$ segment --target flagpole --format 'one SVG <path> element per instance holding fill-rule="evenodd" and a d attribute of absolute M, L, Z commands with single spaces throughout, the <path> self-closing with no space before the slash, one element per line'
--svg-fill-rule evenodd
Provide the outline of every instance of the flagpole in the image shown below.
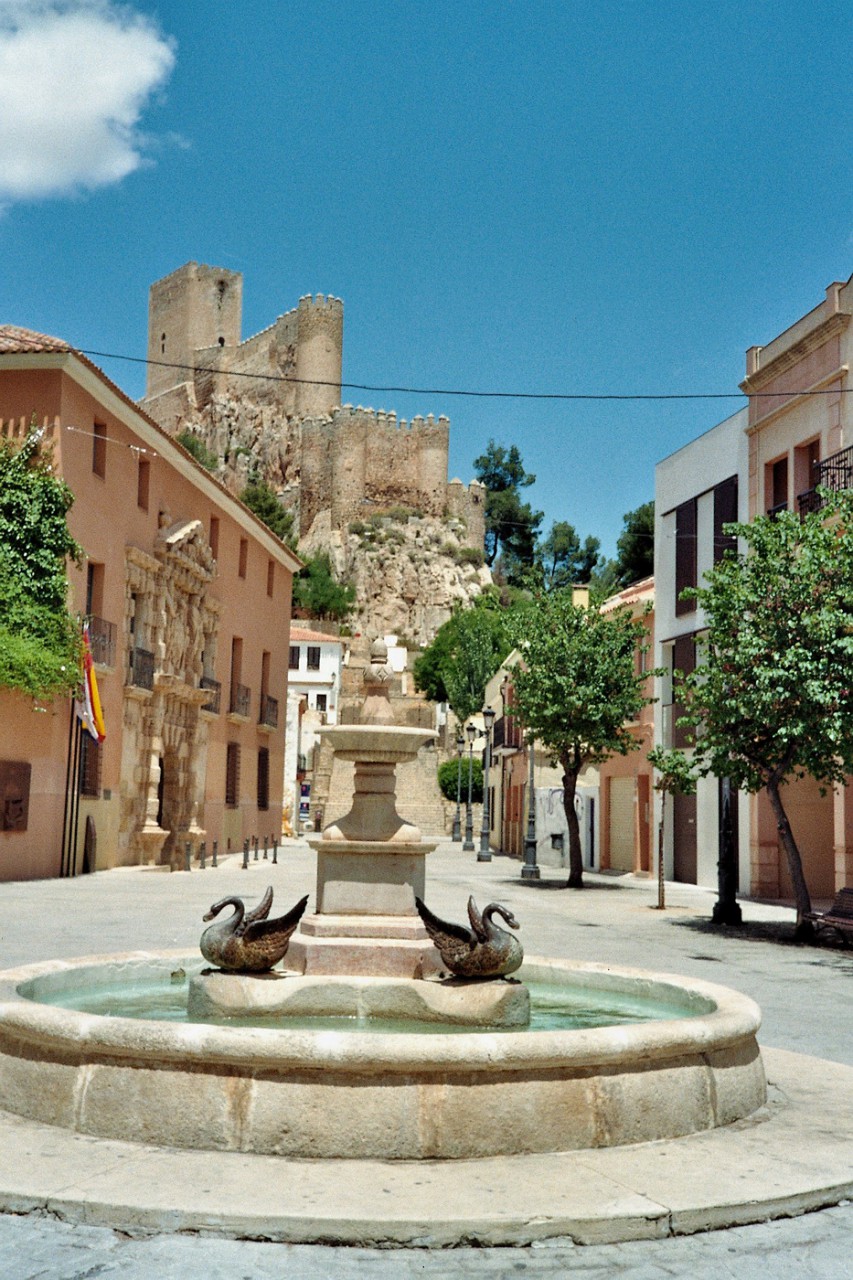
<path fill-rule="evenodd" d="M 71 843 L 69 854 L 69 876 L 74 877 L 77 873 L 77 847 L 80 801 L 80 754 L 82 727 L 79 718 L 75 717 L 76 723 L 74 737 L 74 763 L 72 785 L 72 805 L 73 817 Z"/>
<path fill-rule="evenodd" d="M 76 718 L 75 698 L 72 694 L 70 701 L 70 710 L 64 804 L 60 868 L 60 877 L 67 877 L 67 863 L 69 834 L 70 796 L 71 779 L 73 773 L 72 760 L 74 745 L 74 729 Z"/>

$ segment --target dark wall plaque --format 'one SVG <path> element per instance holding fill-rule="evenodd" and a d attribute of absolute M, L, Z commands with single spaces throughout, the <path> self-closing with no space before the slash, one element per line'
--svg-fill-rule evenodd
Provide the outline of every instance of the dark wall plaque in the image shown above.
<path fill-rule="evenodd" d="M 9 831 L 23 831 L 27 829 L 31 774 L 30 762 L 0 761 L 0 830 Z"/>

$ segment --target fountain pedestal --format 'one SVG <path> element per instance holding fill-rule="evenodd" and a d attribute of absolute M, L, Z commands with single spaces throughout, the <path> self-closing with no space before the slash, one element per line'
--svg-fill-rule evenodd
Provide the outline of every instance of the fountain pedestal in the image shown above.
<path fill-rule="evenodd" d="M 316 914 L 304 919 L 288 950 L 287 967 L 308 974 L 421 978 L 440 971 L 440 960 L 416 913 L 415 896 L 424 897 L 426 856 L 436 845 L 423 840 L 418 828 L 400 818 L 395 805 L 395 771 L 397 764 L 415 759 L 419 749 L 434 736 L 430 731 L 371 723 L 349 726 L 334 726 L 320 732 L 331 741 L 336 757 L 354 762 L 354 791 L 351 811 L 308 841 L 317 852 Z"/>

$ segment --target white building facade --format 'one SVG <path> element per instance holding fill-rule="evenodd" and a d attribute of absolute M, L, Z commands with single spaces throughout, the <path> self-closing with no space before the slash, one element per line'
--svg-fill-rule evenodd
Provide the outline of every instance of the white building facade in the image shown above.
<path fill-rule="evenodd" d="M 656 596 L 655 665 L 667 672 L 655 682 L 655 741 L 666 748 L 687 747 L 685 732 L 676 726 L 681 710 L 673 700 L 673 670 L 692 671 L 695 665 L 696 640 L 704 628 L 704 617 L 693 600 L 678 599 L 683 588 L 699 585 L 732 541 L 722 532 L 725 524 L 749 519 L 747 409 L 743 409 L 657 464 L 655 475 L 655 590 Z M 664 863 L 667 878 L 716 888 L 721 804 L 719 779 L 709 777 L 699 780 L 696 795 L 666 798 Z M 750 892 L 749 797 L 740 794 L 733 808 L 738 856 L 738 884 L 740 893 Z M 655 833 L 660 829 L 662 795 L 655 791 Z"/>
<path fill-rule="evenodd" d="M 285 806 L 293 832 L 304 829 L 310 806 L 310 783 L 304 776 L 311 772 L 315 748 L 319 742 L 319 731 L 323 726 L 338 724 L 342 667 L 344 663 L 344 644 L 339 638 L 305 628 L 293 626 L 290 635 L 287 705 L 287 719 L 283 793 Z"/>

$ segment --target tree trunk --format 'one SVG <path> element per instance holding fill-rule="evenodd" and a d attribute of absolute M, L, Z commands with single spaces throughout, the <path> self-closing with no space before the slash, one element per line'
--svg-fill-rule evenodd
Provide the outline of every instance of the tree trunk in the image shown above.
<path fill-rule="evenodd" d="M 563 801 L 569 836 L 569 861 L 570 873 L 566 887 L 583 889 L 583 865 L 579 823 L 574 804 L 578 772 L 570 767 L 568 762 L 564 757 L 561 761 L 564 771 L 562 780 L 563 786 Z"/>
<path fill-rule="evenodd" d="M 810 936 L 814 932 L 811 924 L 802 918 L 811 911 L 811 900 L 803 872 L 800 854 L 781 798 L 778 781 L 772 780 L 766 784 L 766 788 L 776 818 L 778 831 L 784 848 L 795 897 L 797 916 L 796 937 Z"/>

